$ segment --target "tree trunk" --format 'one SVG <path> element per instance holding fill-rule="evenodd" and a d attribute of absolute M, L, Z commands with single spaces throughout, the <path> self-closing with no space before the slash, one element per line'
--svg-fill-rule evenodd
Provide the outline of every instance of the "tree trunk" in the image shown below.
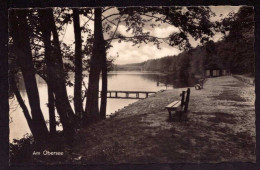
<path fill-rule="evenodd" d="M 107 97 L 107 71 L 106 56 L 104 56 L 103 59 L 104 60 L 102 64 L 102 86 L 101 101 L 100 114 L 102 119 L 106 119 L 106 113 Z"/>
<path fill-rule="evenodd" d="M 56 60 L 55 64 L 56 64 L 57 69 L 55 73 L 56 74 L 58 79 L 56 81 L 60 83 L 54 83 L 58 85 L 55 91 L 56 91 L 55 96 L 56 96 L 56 100 L 60 102 L 64 108 L 64 112 L 67 114 L 70 119 L 74 119 L 74 113 L 70 105 L 70 102 L 69 102 L 67 93 L 66 88 L 65 75 L 63 67 L 63 63 L 61 51 L 58 34 L 54 19 L 53 13 L 51 9 L 50 13 L 50 17 L 49 19 L 50 23 L 49 27 L 50 25 L 53 35 L 53 42 L 54 46 L 53 55 L 54 56 Z"/>
<path fill-rule="evenodd" d="M 28 26 L 28 24 L 26 18 L 26 11 L 24 10 L 18 10 L 10 12 L 10 28 L 13 41 L 15 48 L 16 55 L 18 59 L 19 65 L 20 65 L 23 77 L 28 98 L 31 109 L 32 117 L 32 126 L 36 128 L 36 132 L 34 137 L 37 142 L 43 142 L 45 141 L 48 135 L 48 130 L 41 110 L 40 105 L 40 100 L 36 81 L 33 64 L 32 61 L 32 55 L 30 45 Z"/>
<path fill-rule="evenodd" d="M 8 142 L 9 138 L 8 133 L 3 133 L 9 131 L 9 120 L 8 122 L 9 117 L 9 113 L 8 90 L 8 48 L 7 43 L 8 45 L 8 33 L 7 35 L 8 29 L 8 3 L 1 1 L 0 4 L 1 8 L 0 13 L 0 50 L 1 48 L 0 57 L 0 95 L 0 112 L 1 110 L 0 117 L 1 131 L 0 138 L 2 142 L 1 143 L 0 149 L 2 153 L 1 154 L 1 162 L 6 162 L 10 161 L 8 149 L 9 145 L 10 146 Z"/>
<path fill-rule="evenodd" d="M 73 22 L 74 26 L 75 44 L 75 74 L 74 93 L 74 104 L 75 112 L 78 117 L 82 118 L 83 107 L 82 102 L 82 97 L 81 93 L 82 89 L 82 45 L 81 32 L 79 16 L 79 10 L 74 8 L 73 11 Z"/>
<path fill-rule="evenodd" d="M 25 117 L 29 127 L 33 135 L 33 136 L 37 136 L 38 135 L 34 133 L 38 133 L 34 130 L 36 130 L 36 126 L 35 128 L 34 125 L 32 121 L 32 119 L 30 115 L 26 105 L 25 104 L 17 87 L 16 83 L 14 79 L 14 75 L 10 75 L 9 78 L 10 86 L 12 90 L 15 95 L 18 102 L 23 111 Z"/>
<path fill-rule="evenodd" d="M 70 135 L 73 131 L 74 114 L 69 102 L 66 89 L 65 80 L 65 74 L 63 68 L 63 64 L 58 37 L 58 35 L 55 24 L 52 9 L 46 9 L 42 10 L 38 10 L 39 15 L 40 19 L 40 27 L 42 34 L 45 50 L 45 58 L 47 69 L 48 85 L 52 88 L 53 92 L 55 95 L 55 105 L 61 121 L 63 128 L 65 134 Z M 54 47 L 51 46 L 51 32 L 53 33 Z M 45 25 L 47 20 L 49 21 L 49 25 Z"/>
<path fill-rule="evenodd" d="M 99 78 L 101 70 L 102 61 L 102 57 L 106 56 L 105 51 L 105 43 L 103 35 L 102 24 L 101 16 L 102 16 L 101 8 L 95 8 L 95 13 L 94 11 L 95 16 L 94 23 L 94 39 L 92 53 L 90 67 L 89 82 L 87 95 L 86 110 L 86 115 L 95 119 L 99 119 L 100 118 L 98 106 L 99 85 Z"/>
<path fill-rule="evenodd" d="M 55 112 L 54 97 L 53 91 L 50 84 L 49 86 L 48 84 L 48 100 L 49 116 L 49 120 L 50 134 L 53 136 L 55 136 L 56 132 L 56 127 Z"/>

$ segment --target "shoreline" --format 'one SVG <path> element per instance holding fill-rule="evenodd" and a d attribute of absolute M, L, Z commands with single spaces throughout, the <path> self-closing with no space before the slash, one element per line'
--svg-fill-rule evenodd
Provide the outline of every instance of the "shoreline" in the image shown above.
<path fill-rule="evenodd" d="M 47 164 L 51 165 L 56 164 L 120 164 L 129 163 L 133 164 L 160 163 L 210 163 L 233 162 L 256 162 L 255 147 L 256 143 L 255 124 L 255 105 L 254 107 L 255 96 L 254 87 L 238 80 L 231 76 L 221 76 L 223 77 L 208 78 L 202 90 L 196 90 L 192 86 L 191 91 L 188 113 L 183 115 L 181 120 L 175 118 L 170 121 L 165 106 L 174 101 L 180 99 L 180 93 L 188 88 L 180 88 L 161 91 L 147 98 L 133 103 L 117 111 L 116 115 L 108 119 L 100 121 L 85 128 L 80 129 L 75 135 L 73 143 L 70 148 L 63 150 L 48 150 L 51 152 L 62 152 L 62 156 L 45 156 L 44 159 L 37 155 L 32 157 L 34 163 Z M 63 160 L 62 163 L 58 160 Z"/>
<path fill-rule="evenodd" d="M 128 108 L 126 107 L 131 107 L 129 106 L 134 105 L 138 102 L 142 100 L 148 99 L 146 98 L 142 98 L 144 99 L 140 99 L 123 107 L 124 108 L 121 108 L 114 112 L 107 116 L 109 117 L 106 118 L 110 118 L 108 119 L 116 117 L 118 113 L 120 113 L 121 110 L 126 109 Z M 151 97 L 155 96 L 159 93 L 166 91 L 165 89 L 161 90 L 160 90 L 156 92 L 156 93 L 149 96 L 148 98 Z M 137 99 L 132 99 L 135 100 Z"/>

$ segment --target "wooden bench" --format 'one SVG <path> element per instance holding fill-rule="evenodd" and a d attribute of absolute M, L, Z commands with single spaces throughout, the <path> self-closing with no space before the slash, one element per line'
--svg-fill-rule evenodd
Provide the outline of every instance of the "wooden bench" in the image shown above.
<path fill-rule="evenodd" d="M 189 102 L 190 94 L 190 88 L 188 88 L 187 91 L 182 91 L 181 95 L 180 93 L 181 99 L 182 100 L 178 100 L 174 101 L 166 106 L 165 108 L 168 110 L 169 114 L 169 118 L 172 119 L 172 115 L 171 114 L 174 110 L 174 112 L 179 111 L 182 113 L 183 112 L 187 112 Z M 185 99 L 185 93 L 187 94 Z"/>

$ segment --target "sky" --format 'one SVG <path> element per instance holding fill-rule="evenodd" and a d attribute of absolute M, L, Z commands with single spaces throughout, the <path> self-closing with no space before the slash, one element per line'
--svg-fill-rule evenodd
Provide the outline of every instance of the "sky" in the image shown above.
<path fill-rule="evenodd" d="M 131 42 L 123 42 L 119 43 L 119 42 L 115 40 L 110 43 L 113 47 L 108 50 L 107 57 L 111 57 L 115 59 L 114 64 L 122 64 L 137 63 L 145 61 L 150 59 L 154 59 L 163 57 L 171 55 L 177 55 L 182 52 L 182 51 L 165 43 L 162 43 L 159 49 L 151 43 L 145 44 L 141 44 L 138 48 L 138 45 L 134 46 Z M 149 31 L 151 35 L 158 37 L 166 37 L 170 34 L 178 30 L 174 26 L 166 24 L 162 24 L 158 27 L 154 27 L 152 30 L 151 27 L 144 27 L 144 31 L 145 30 Z M 211 10 L 217 15 L 210 20 L 216 21 L 227 16 L 231 12 L 237 12 L 240 7 L 238 6 L 210 6 Z M 60 38 L 67 44 L 73 44 L 74 40 L 74 36 L 73 23 L 67 25 L 63 35 L 62 34 Z M 126 32 L 126 26 L 120 24 L 117 31 L 126 36 L 131 36 L 131 32 Z M 213 41 L 217 41 L 222 38 L 222 34 L 217 34 L 213 37 Z M 104 13 L 105 16 L 110 14 L 116 12 L 116 8 L 113 8 Z M 80 16 L 80 20 L 82 26 L 88 19 L 86 17 Z M 195 48 L 199 43 L 192 39 L 190 39 L 191 45 Z M 93 28 L 93 21 L 88 22 L 89 28 Z M 103 38 L 107 39 L 108 37 L 105 33 Z M 83 41 L 86 37 L 83 33 Z M 114 25 L 112 30 L 116 28 Z M 74 49 L 74 44 L 73 47 Z"/>

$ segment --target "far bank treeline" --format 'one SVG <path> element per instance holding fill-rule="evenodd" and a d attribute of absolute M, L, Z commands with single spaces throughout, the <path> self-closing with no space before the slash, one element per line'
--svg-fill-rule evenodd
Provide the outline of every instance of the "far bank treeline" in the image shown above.
<path fill-rule="evenodd" d="M 235 14 L 234 18 L 228 18 L 224 19 L 222 27 L 230 32 L 222 40 L 217 42 L 209 41 L 202 46 L 198 46 L 188 51 L 184 51 L 178 55 L 172 56 L 166 56 L 162 58 L 156 59 L 148 60 L 144 62 L 124 65 L 114 65 L 112 70 L 123 71 L 155 71 L 169 73 L 175 73 L 178 75 L 183 75 L 187 74 L 194 75 L 199 75 L 203 76 L 205 74 L 205 70 L 210 68 L 217 67 L 221 69 L 226 69 L 230 70 L 234 74 L 247 74 L 253 76 L 254 74 L 254 16 L 254 12 L 252 8 L 242 8 Z"/>

